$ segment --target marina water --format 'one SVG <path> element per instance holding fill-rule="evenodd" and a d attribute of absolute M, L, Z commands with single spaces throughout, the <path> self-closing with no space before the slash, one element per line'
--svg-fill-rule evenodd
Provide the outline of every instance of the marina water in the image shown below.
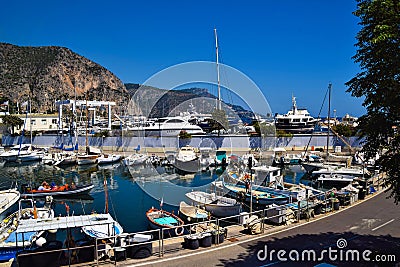
<path fill-rule="evenodd" d="M 55 216 L 67 216 L 67 210 L 66 205 L 69 206 L 69 215 L 89 214 L 93 212 L 102 213 L 105 207 L 104 180 L 107 181 L 109 212 L 124 228 L 124 232 L 135 232 L 148 230 L 148 223 L 144 213 L 151 207 L 159 207 L 161 202 L 164 210 L 178 212 L 180 201 L 187 201 L 185 193 L 193 190 L 210 191 L 210 183 L 216 179 L 223 173 L 223 169 L 213 169 L 189 175 L 177 175 L 173 169 L 163 167 L 143 166 L 127 167 L 120 163 L 107 166 L 93 166 L 60 168 L 39 163 L 33 164 L 6 164 L 0 168 L 0 187 L 5 190 L 17 182 L 19 187 L 23 184 L 30 184 L 37 187 L 44 181 L 49 183 L 53 182 L 58 185 L 74 183 L 78 185 L 92 183 L 94 187 L 90 194 L 81 196 L 75 198 L 55 199 Z M 283 174 L 286 182 L 299 183 L 305 172 L 298 166 L 285 167 Z M 39 206 L 43 200 L 38 199 Z"/>

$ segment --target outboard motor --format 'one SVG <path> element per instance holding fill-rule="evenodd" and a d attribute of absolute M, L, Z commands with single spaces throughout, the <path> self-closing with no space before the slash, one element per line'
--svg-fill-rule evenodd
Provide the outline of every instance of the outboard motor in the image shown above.
<path fill-rule="evenodd" d="M 31 186 L 27 184 L 22 184 L 21 187 L 21 191 L 22 193 L 26 193 L 31 190 Z"/>

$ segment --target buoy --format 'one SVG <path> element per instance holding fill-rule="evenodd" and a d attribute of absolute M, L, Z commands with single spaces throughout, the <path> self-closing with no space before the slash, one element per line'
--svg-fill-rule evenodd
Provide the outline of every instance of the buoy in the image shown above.
<path fill-rule="evenodd" d="M 175 228 L 175 234 L 178 236 L 182 235 L 184 232 L 184 228 L 182 227 L 179 227 Z M 181 230 L 178 230 L 179 229 Z"/>
<path fill-rule="evenodd" d="M 35 241 L 37 242 L 35 242 L 38 247 L 42 247 L 47 241 L 45 238 L 41 237 L 40 237 Z"/>

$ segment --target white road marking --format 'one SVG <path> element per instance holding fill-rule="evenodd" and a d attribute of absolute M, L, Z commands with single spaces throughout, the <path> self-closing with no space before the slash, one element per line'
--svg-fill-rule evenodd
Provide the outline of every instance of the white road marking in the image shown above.
<path fill-rule="evenodd" d="M 381 225 L 376 227 L 371 230 L 372 231 L 374 231 L 381 228 L 382 227 L 394 221 L 396 219 L 393 219 L 383 224 L 381 224 Z"/>

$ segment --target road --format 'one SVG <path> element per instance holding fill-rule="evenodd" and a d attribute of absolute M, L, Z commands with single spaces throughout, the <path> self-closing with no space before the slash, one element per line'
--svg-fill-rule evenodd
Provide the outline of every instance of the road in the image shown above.
<path fill-rule="evenodd" d="M 286 266 L 314 266 L 321 263 L 328 263 L 335 266 L 393 266 L 400 261 L 400 207 L 394 204 L 392 199 L 386 199 L 387 193 L 381 194 L 348 209 L 344 210 L 326 218 L 285 231 L 256 239 L 251 239 L 245 242 L 234 242 L 224 247 L 211 248 L 206 251 L 195 252 L 189 256 L 185 255 L 173 259 L 167 258 L 147 263 L 152 266 Z"/>

